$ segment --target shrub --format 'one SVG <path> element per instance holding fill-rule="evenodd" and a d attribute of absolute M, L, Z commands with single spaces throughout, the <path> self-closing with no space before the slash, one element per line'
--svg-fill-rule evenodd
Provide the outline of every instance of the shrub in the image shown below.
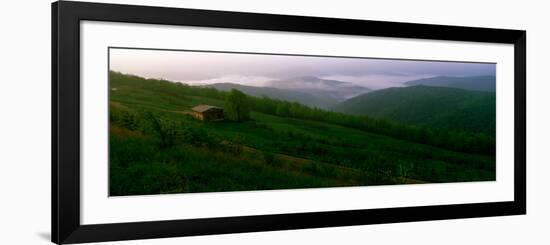
<path fill-rule="evenodd" d="M 239 155 L 242 153 L 243 149 L 243 140 L 240 136 L 236 136 L 233 140 L 227 141 L 225 145 L 226 150 L 230 153 L 235 155 Z"/>
<path fill-rule="evenodd" d="M 122 127 L 126 128 L 130 130 L 135 130 L 139 129 L 140 123 L 139 117 L 136 113 L 126 110 L 111 108 L 110 111 L 109 116 L 110 122 L 114 123 Z"/>
<path fill-rule="evenodd" d="M 146 112 L 145 116 L 147 120 L 150 124 L 152 130 L 159 140 L 159 148 L 165 148 L 173 146 L 175 143 L 178 135 L 177 130 L 177 126 L 176 122 L 168 119 L 157 116 L 150 112 Z"/>
<path fill-rule="evenodd" d="M 275 154 L 268 152 L 262 152 L 262 156 L 265 163 L 269 165 L 276 165 L 276 161 Z"/>

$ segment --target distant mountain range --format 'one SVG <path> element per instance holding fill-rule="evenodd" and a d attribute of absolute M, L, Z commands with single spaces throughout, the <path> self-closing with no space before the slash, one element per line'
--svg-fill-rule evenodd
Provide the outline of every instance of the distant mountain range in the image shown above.
<path fill-rule="evenodd" d="M 418 85 L 416 86 L 383 89 L 357 96 L 340 103 L 333 107 L 334 111 L 358 115 L 365 115 L 408 124 L 455 130 L 463 130 L 473 132 L 479 132 L 494 136 L 496 127 L 496 100 L 495 93 L 489 92 L 474 91 L 454 88 L 436 87 Z"/>
<path fill-rule="evenodd" d="M 341 81 L 323 79 L 311 76 L 305 76 L 288 79 L 266 82 L 263 87 L 248 86 L 232 83 L 218 83 L 205 86 L 224 91 L 237 89 L 249 95 L 258 97 L 265 96 L 276 99 L 300 103 L 308 106 L 321 108 L 349 114 L 364 115 L 412 125 L 425 126 L 453 130 L 462 130 L 472 132 L 478 132 L 494 136 L 496 127 L 496 117 L 495 76 L 453 77 L 441 76 L 410 81 L 405 83 L 406 87 L 394 87 L 374 91 L 368 88 Z"/>
<path fill-rule="evenodd" d="M 217 83 L 210 85 L 206 85 L 206 87 L 212 87 L 222 91 L 228 91 L 232 89 L 236 89 L 242 91 L 242 92 L 251 96 L 260 97 L 265 96 L 270 98 L 295 102 L 314 107 L 325 108 L 329 108 L 334 105 L 338 103 L 338 101 L 330 98 L 326 98 L 322 96 L 314 94 L 291 90 L 268 87 L 263 87 L 247 86 L 238 84 L 230 83 Z"/>
<path fill-rule="evenodd" d="M 495 76 L 482 76 L 460 77 L 438 76 L 433 78 L 420 79 L 406 82 L 405 85 L 409 86 L 420 85 L 432 86 L 457 88 L 469 90 L 480 91 L 490 91 L 494 92 L 496 88 L 496 80 Z"/>
<path fill-rule="evenodd" d="M 311 76 L 305 76 L 282 80 L 277 80 L 269 82 L 263 87 L 249 86 L 232 83 L 218 83 L 204 86 L 215 88 L 219 90 L 226 91 L 233 89 L 237 89 L 249 95 L 258 97 L 265 96 L 276 99 L 298 102 L 305 105 L 327 109 L 346 99 L 371 91 L 369 88 L 359 86 L 346 82 L 331 80 L 326 80 Z"/>

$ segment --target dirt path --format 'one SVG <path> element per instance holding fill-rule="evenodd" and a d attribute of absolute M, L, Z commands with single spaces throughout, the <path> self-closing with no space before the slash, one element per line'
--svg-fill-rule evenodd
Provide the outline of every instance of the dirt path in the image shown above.
<path fill-rule="evenodd" d="M 305 165 L 306 164 L 315 164 L 324 165 L 335 168 L 342 169 L 348 171 L 360 172 L 359 170 L 343 166 L 317 161 L 312 160 L 295 156 L 288 155 L 279 153 L 272 153 L 276 158 L 289 162 L 291 162 Z M 243 151 L 247 152 L 252 153 L 262 154 L 263 152 L 255 148 L 247 146 L 242 145 L 241 148 L 242 146 Z"/>
<path fill-rule="evenodd" d="M 284 161 L 302 165 L 301 168 L 308 164 L 314 164 L 323 165 L 331 168 L 338 169 L 345 172 L 352 172 L 360 175 L 363 171 L 349 167 L 318 161 L 316 161 L 304 158 L 278 153 L 272 153 L 276 158 Z M 400 183 L 411 184 L 415 184 L 430 183 L 425 181 L 410 178 L 402 177 L 395 177 Z M 262 154 L 263 152 L 255 148 L 247 146 L 242 145 L 242 151 L 249 153 Z M 230 143 L 225 141 L 224 143 Z"/>

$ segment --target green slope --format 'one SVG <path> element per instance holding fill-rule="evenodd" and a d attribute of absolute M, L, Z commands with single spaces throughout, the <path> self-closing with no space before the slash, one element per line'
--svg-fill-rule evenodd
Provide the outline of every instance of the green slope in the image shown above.
<path fill-rule="evenodd" d="M 488 92 L 470 91 L 452 88 L 423 86 L 418 86 L 384 89 L 354 97 L 337 105 L 332 109 L 339 112 L 361 115 L 368 115 L 373 117 L 382 118 L 403 123 L 446 129 L 485 133 L 494 136 L 496 125 L 496 100 L 495 93 Z"/>
<path fill-rule="evenodd" d="M 244 122 L 223 121 L 219 122 L 201 122 L 186 114 L 189 109 L 198 104 L 210 104 L 224 107 L 224 93 L 217 90 L 183 85 L 166 81 L 152 80 L 111 72 L 109 87 L 110 135 L 109 153 L 110 165 L 110 195 L 123 195 L 256 190 L 400 184 L 435 182 L 490 181 L 495 179 L 495 156 L 490 154 L 483 155 L 459 152 L 400 139 L 318 120 L 309 120 L 253 111 L 251 115 L 252 120 Z M 168 137 L 167 143 L 161 144 L 161 139 Z M 164 136 L 160 136 L 158 130 L 162 131 Z"/>
<path fill-rule="evenodd" d="M 496 89 L 496 76 L 481 76 L 459 77 L 439 76 L 435 77 L 415 80 L 406 82 L 405 84 L 410 86 L 419 85 L 433 86 L 444 87 L 457 88 L 469 90 L 480 91 L 487 91 L 494 92 Z"/>

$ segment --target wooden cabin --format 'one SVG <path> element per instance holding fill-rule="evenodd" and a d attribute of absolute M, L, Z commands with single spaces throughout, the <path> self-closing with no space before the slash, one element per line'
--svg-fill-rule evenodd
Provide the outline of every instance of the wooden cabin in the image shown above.
<path fill-rule="evenodd" d="M 218 107 L 209 105 L 199 105 L 192 108 L 192 113 L 194 117 L 200 120 L 205 121 L 216 121 L 223 120 L 224 118 L 224 113 L 223 108 Z"/>

